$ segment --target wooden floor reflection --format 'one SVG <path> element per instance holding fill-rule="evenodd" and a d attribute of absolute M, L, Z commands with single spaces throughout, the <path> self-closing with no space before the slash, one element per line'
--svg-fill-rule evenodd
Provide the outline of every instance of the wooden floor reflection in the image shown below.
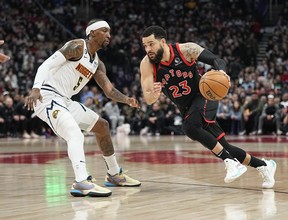
<path fill-rule="evenodd" d="M 287 180 L 288 166 L 288 137 L 264 136 L 259 137 L 255 136 L 227 136 L 228 140 L 235 145 L 240 146 L 257 157 L 272 158 L 277 162 L 276 181 L 274 189 L 268 190 L 261 190 L 262 180 L 257 171 L 251 168 L 239 179 L 232 183 L 226 185 L 223 180 L 225 175 L 224 164 L 201 145 L 182 136 L 166 136 L 152 137 L 119 135 L 113 137 L 119 164 L 126 170 L 131 177 L 139 179 L 143 185 L 138 188 L 111 188 L 113 193 L 111 197 L 105 198 L 77 198 L 70 196 L 69 190 L 73 181 L 73 172 L 66 151 L 66 144 L 61 140 L 56 138 L 52 139 L 27 140 L 15 139 L 0 139 L 0 174 L 1 180 L 0 195 L 0 219 L 23 220 L 21 219 L 82 220 L 98 219 L 105 220 L 144 220 L 173 219 L 177 220 L 202 219 L 248 220 L 261 219 L 287 219 L 288 213 L 288 184 Z M 85 149 L 87 153 L 87 164 L 89 172 L 96 178 L 100 185 L 103 185 L 106 169 L 94 137 L 86 137 Z"/>

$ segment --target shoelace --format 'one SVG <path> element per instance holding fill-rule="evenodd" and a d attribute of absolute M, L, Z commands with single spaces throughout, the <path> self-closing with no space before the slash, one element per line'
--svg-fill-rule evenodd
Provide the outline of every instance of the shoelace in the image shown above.
<path fill-rule="evenodd" d="M 96 179 L 91 176 L 88 176 L 87 179 L 88 182 L 95 183 L 96 181 Z"/>
<path fill-rule="evenodd" d="M 225 169 L 230 172 L 231 171 L 235 169 L 235 167 L 231 165 L 231 162 L 225 164 L 225 166 L 226 164 Z"/>
<path fill-rule="evenodd" d="M 120 172 L 112 176 L 113 177 L 118 175 L 121 176 L 125 176 L 123 175 L 129 171 L 127 170 L 123 171 L 122 168 L 121 168 Z"/>

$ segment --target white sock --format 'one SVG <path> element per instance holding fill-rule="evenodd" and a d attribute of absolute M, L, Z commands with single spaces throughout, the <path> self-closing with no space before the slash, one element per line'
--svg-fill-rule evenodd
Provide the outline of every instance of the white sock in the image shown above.
<path fill-rule="evenodd" d="M 83 147 L 83 143 L 79 142 L 77 144 L 77 141 L 75 140 L 68 142 L 68 155 L 72 163 L 72 166 L 74 171 L 75 179 L 78 182 L 82 182 L 80 181 L 86 180 L 89 175 L 88 174 L 86 167 L 85 155 Z"/>
<path fill-rule="evenodd" d="M 72 164 L 74 170 L 75 176 L 75 178 L 76 182 L 80 182 L 84 180 L 86 180 L 89 175 L 88 175 L 86 167 L 86 163 L 84 162 L 80 162 L 76 164 Z"/>
<path fill-rule="evenodd" d="M 103 156 L 105 162 L 108 170 L 107 172 L 111 175 L 113 176 L 114 175 L 120 172 L 120 168 L 118 164 L 114 153 L 113 155 L 109 156 Z"/>

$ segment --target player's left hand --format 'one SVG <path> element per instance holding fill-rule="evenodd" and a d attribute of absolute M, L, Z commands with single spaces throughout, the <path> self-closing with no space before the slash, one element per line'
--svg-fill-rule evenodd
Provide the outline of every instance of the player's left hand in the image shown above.
<path fill-rule="evenodd" d="M 138 108 L 140 108 L 140 104 L 139 103 L 135 98 L 131 97 L 129 97 L 128 100 L 127 104 L 131 107 Z"/>

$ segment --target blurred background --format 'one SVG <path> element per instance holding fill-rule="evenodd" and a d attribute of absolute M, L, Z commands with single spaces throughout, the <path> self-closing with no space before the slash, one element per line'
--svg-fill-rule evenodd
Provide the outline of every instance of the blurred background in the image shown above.
<path fill-rule="evenodd" d="M 94 81 L 89 82 L 80 94 L 72 98 L 94 110 L 109 121 L 112 127 L 111 131 L 113 135 L 123 130 L 123 125 L 129 125 L 129 135 L 182 135 L 180 111 L 163 95 L 159 101 L 151 106 L 147 106 L 143 101 L 140 85 L 139 64 L 144 55 L 141 40 L 141 34 L 145 27 L 152 25 L 160 25 L 168 31 L 168 42 L 194 42 L 210 50 L 224 59 L 227 63 L 232 84 L 228 96 L 220 102 L 217 114 L 219 123 L 228 135 L 286 135 L 288 130 L 288 40 L 287 36 L 288 2 L 283 0 L 176 0 L 172 1 L 132 0 L 70 0 L 3 0 L 0 10 L 0 38 L 6 41 L 0 48 L 0 52 L 9 55 L 11 59 L 0 66 L 0 137 L 32 138 L 49 137 L 54 135 L 48 127 L 24 107 L 24 102 L 32 86 L 38 66 L 67 41 L 76 38 L 85 38 L 85 29 L 89 19 L 98 18 L 106 20 L 111 26 L 111 42 L 107 51 L 99 51 L 99 55 L 106 65 L 108 76 L 118 89 L 127 95 L 136 97 L 141 103 L 141 110 L 136 110 L 119 103 L 114 103 L 107 99 Z M 197 64 L 200 74 L 208 71 L 211 67 L 199 62 Z"/>

